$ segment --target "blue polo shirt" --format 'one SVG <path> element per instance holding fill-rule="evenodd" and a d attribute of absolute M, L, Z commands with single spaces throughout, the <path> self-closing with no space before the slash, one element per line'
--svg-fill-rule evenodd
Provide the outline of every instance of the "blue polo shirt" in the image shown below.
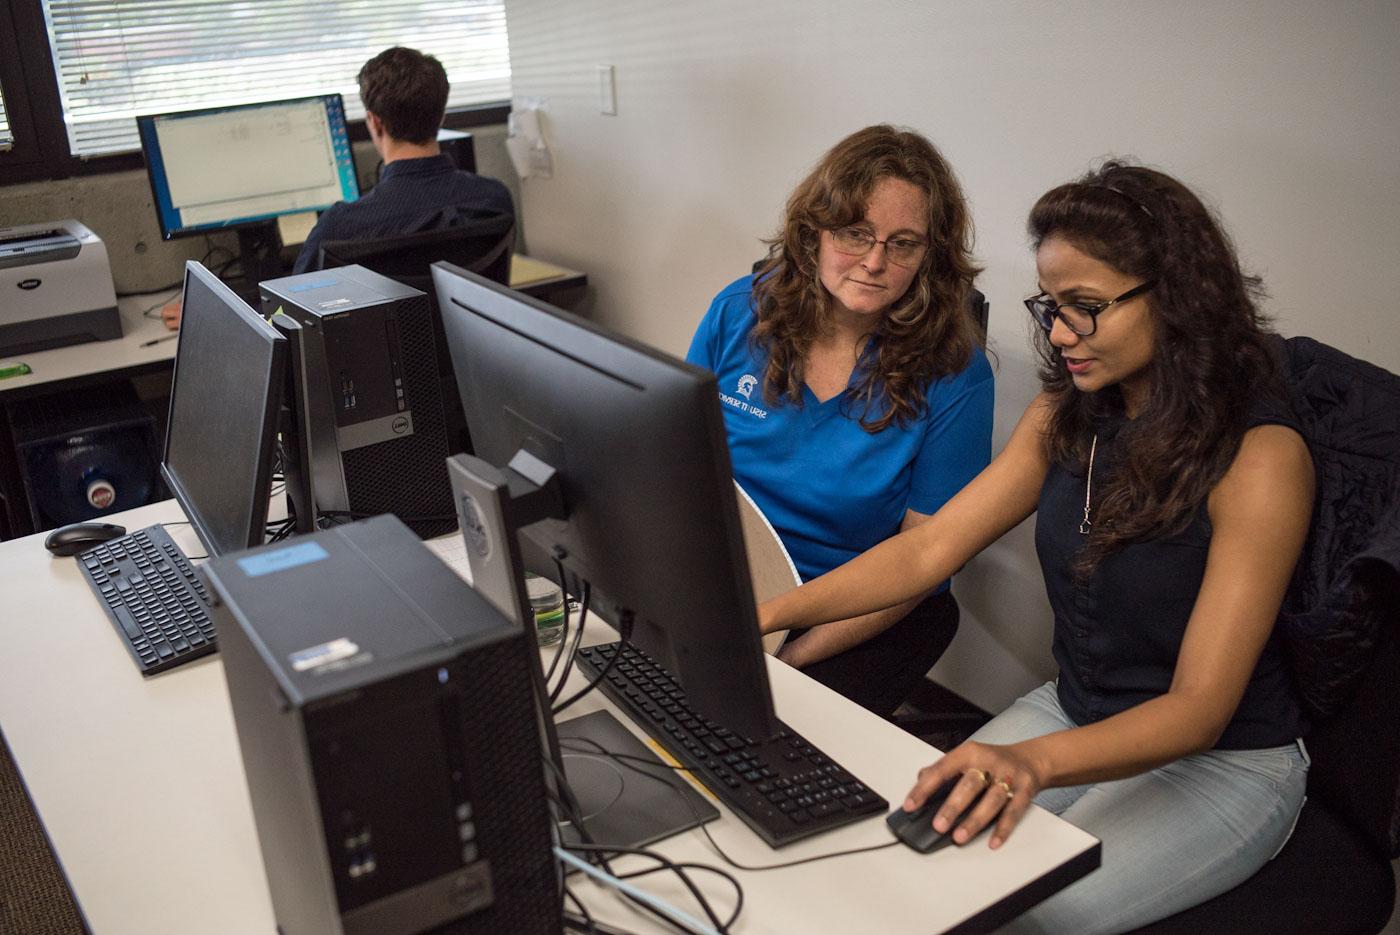
<path fill-rule="evenodd" d="M 753 498 L 775 528 L 805 581 L 831 570 L 897 532 L 906 510 L 933 514 L 989 463 L 993 404 L 993 374 L 984 354 L 977 348 L 964 371 L 933 381 L 926 391 L 927 409 L 922 417 L 902 427 L 896 422 L 874 435 L 860 427 L 861 407 L 851 407 L 848 391 L 821 403 L 805 385 L 801 407 L 787 400 L 771 406 L 764 398 L 762 381 L 767 357 L 748 340 L 755 323 L 751 276 L 736 281 L 716 297 L 697 330 L 686 359 L 716 373 L 735 478 Z"/>

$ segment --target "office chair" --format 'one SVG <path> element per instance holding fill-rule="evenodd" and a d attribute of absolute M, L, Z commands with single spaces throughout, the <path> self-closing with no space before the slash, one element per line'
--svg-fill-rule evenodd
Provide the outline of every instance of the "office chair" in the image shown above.
<path fill-rule="evenodd" d="M 1400 377 L 1305 337 L 1276 341 L 1276 355 L 1290 383 L 1290 399 L 1314 458 L 1318 490 L 1313 526 L 1281 613 L 1282 634 L 1298 678 L 1303 705 L 1315 725 L 1305 740 L 1311 760 L 1306 801 L 1290 840 L 1273 860 L 1240 886 L 1196 907 L 1138 930 L 1139 935 L 1198 935 L 1203 932 L 1333 933 L 1371 935 L 1384 929 L 1395 908 L 1395 879 L 1390 861 L 1400 856 Z"/>
<path fill-rule="evenodd" d="M 344 240 L 324 242 L 319 251 L 317 270 L 357 264 L 428 294 L 433 308 L 433 328 L 450 450 L 454 453 L 473 452 L 432 282 L 430 266 L 441 259 L 508 286 L 515 229 L 514 219 L 508 215 L 465 216 L 455 213 L 438 217 L 435 222 L 451 226 L 375 240 Z"/>
<path fill-rule="evenodd" d="M 439 221 L 448 225 L 429 230 L 373 240 L 342 240 L 325 242 L 320 249 L 317 268 L 323 269 L 356 264 L 431 294 L 433 290 L 429 268 L 433 262 L 444 260 L 505 285 L 509 285 L 509 269 L 515 228 L 514 219 L 507 215 L 490 215 L 482 217 L 444 217 Z"/>

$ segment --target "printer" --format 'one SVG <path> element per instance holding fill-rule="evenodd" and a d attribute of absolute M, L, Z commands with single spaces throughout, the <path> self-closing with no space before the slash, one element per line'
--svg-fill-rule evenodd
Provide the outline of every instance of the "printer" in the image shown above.
<path fill-rule="evenodd" d="M 122 331 L 107 251 L 100 238 L 76 219 L 0 228 L 0 357 L 92 341 L 121 338 Z"/>

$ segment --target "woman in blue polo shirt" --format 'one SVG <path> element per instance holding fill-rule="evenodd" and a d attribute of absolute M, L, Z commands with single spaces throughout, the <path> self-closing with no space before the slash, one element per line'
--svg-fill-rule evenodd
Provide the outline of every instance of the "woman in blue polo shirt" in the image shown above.
<path fill-rule="evenodd" d="M 758 274 L 738 280 L 717 295 L 694 337 L 687 359 L 717 373 L 735 477 L 773 524 L 804 580 L 819 576 L 935 512 L 989 462 L 993 377 L 965 308 L 976 269 L 970 255 L 971 225 L 959 184 L 935 147 L 919 134 L 880 124 L 854 133 L 829 151 L 789 198 L 784 224 Z M 945 581 L 897 607 L 800 631 L 785 642 L 780 657 L 878 714 L 890 714 L 938 659 L 956 632 L 959 611 Z"/>

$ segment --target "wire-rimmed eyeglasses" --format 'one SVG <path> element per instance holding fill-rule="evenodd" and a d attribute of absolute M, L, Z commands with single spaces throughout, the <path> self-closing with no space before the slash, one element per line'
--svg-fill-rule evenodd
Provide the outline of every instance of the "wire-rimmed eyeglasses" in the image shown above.
<path fill-rule="evenodd" d="M 834 246 L 837 251 L 847 255 L 864 256 L 878 244 L 885 246 L 886 258 L 893 264 L 907 268 L 917 267 L 923 257 L 928 245 L 924 241 L 906 236 L 896 236 L 883 240 L 877 238 L 870 232 L 854 227 L 842 227 L 831 231 Z"/>

